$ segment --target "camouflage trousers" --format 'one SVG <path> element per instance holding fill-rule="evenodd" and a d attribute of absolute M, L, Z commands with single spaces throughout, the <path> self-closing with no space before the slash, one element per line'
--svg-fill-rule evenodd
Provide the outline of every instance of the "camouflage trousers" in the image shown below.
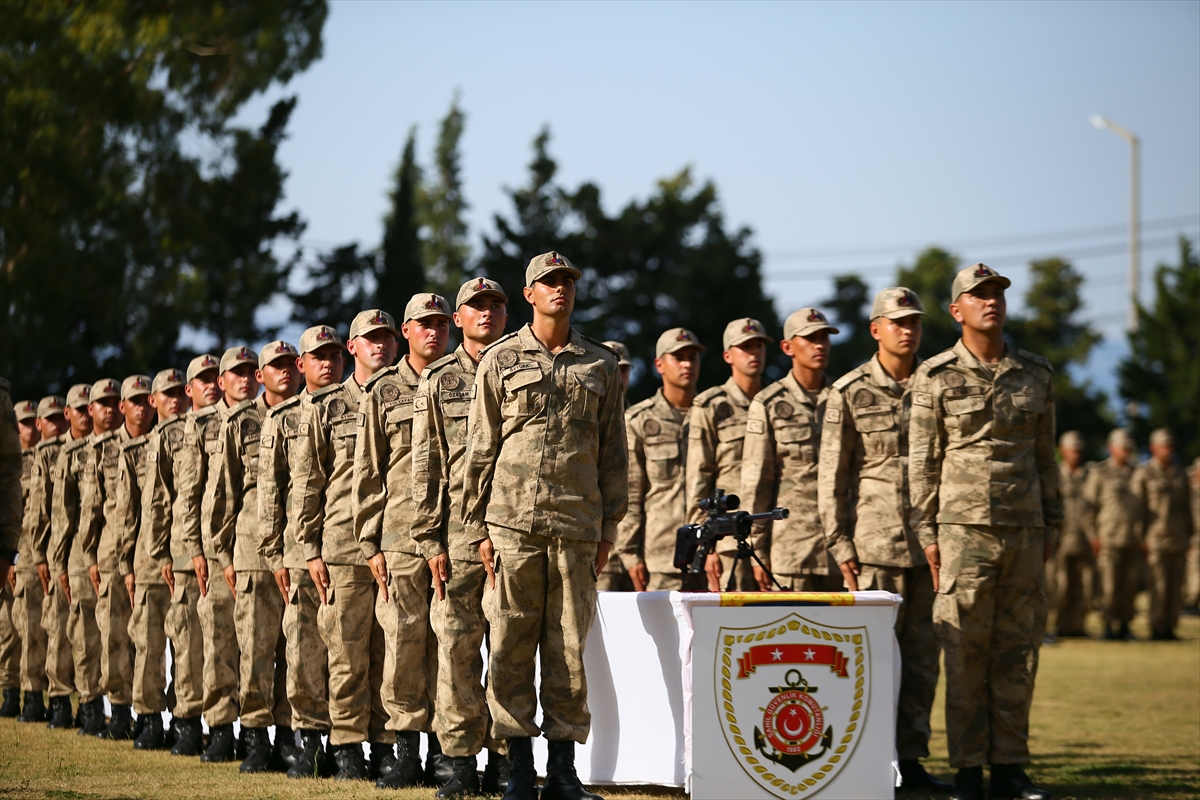
<path fill-rule="evenodd" d="M 239 714 L 239 672 L 240 652 L 235 623 L 235 600 L 219 562 L 209 558 L 209 577 L 206 594 L 199 601 L 198 610 L 203 636 L 203 690 L 202 713 L 209 727 L 234 723 Z"/>
<path fill-rule="evenodd" d="M 684 574 L 677 571 L 670 573 L 651 572 L 648 574 L 647 591 L 704 591 L 707 587 L 707 578 L 703 575 Z"/>
<path fill-rule="evenodd" d="M 46 671 L 47 637 L 42 625 L 42 618 L 45 595 L 39 576 L 33 572 L 18 571 L 16 575 L 16 586 L 14 592 L 13 622 L 20 640 L 20 687 L 22 691 L 41 693 L 48 688 Z"/>
<path fill-rule="evenodd" d="M 249 570 L 237 573 L 237 591 L 235 603 L 235 624 L 240 653 L 240 721 L 243 727 L 264 728 L 274 725 L 292 728 L 292 715 L 286 692 L 287 678 L 286 641 L 282 628 L 284 602 L 271 571 Z"/>
<path fill-rule="evenodd" d="M 0 689 L 14 689 L 20 686 L 20 667 L 21 641 L 13 620 L 14 594 L 13 589 L 9 584 L 6 578 L 0 588 Z"/>
<path fill-rule="evenodd" d="M 436 636 L 437 650 L 437 678 L 435 710 L 433 725 L 445 754 L 454 757 L 474 756 L 486 745 L 493 750 L 498 749 L 488 738 L 489 718 L 484 684 L 482 647 L 488 628 L 482 605 L 487 574 L 482 562 L 450 561 L 444 599 L 433 598 L 430 610 L 430 620 Z"/>
<path fill-rule="evenodd" d="M 132 604 L 123 577 L 114 572 L 100 572 L 101 583 L 100 592 L 96 607 L 96 621 L 101 637 L 101 685 L 111 704 L 132 704 L 134 648 L 128 633 L 129 620 L 132 614 Z"/>
<path fill-rule="evenodd" d="M 1184 602 L 1185 607 L 1194 608 L 1200 603 L 1200 535 L 1193 535 L 1187 554 L 1187 568 L 1185 598 Z"/>
<path fill-rule="evenodd" d="M 613 557 L 608 560 L 605 567 L 601 572 L 597 581 L 597 590 L 602 591 L 633 591 L 634 587 L 632 581 L 619 558 Z"/>
<path fill-rule="evenodd" d="M 1186 556 L 1184 552 L 1159 551 L 1151 550 L 1148 555 L 1150 597 L 1151 601 L 1150 616 L 1151 628 L 1155 631 L 1173 631 L 1178 621 L 1183 604 L 1186 563 Z"/>
<path fill-rule="evenodd" d="M 488 695 L 493 737 L 500 740 L 544 734 L 547 739 L 586 742 L 591 722 L 583 657 L 585 643 L 595 615 L 596 597 L 594 565 L 598 543 L 531 535 L 492 526 L 490 536 L 496 551 L 496 588 L 485 588 L 484 612 L 490 625 Z M 540 655 L 541 691 L 535 690 L 535 659 Z M 534 723 L 540 694 L 542 727 Z"/>
<path fill-rule="evenodd" d="M 328 699 L 328 651 L 319 631 L 317 621 L 320 604 L 320 597 L 307 569 L 289 569 L 290 593 L 288 603 L 284 609 L 282 625 L 286 641 L 286 691 L 295 728 L 303 730 L 317 730 L 328 733 L 331 727 Z"/>
<path fill-rule="evenodd" d="M 858 589 L 888 591 L 899 595 L 904 599 L 898 610 L 894 629 L 900 651 L 902 663 L 896 726 L 896 748 L 899 760 L 913 760 L 928 757 L 928 745 L 931 734 L 930 719 L 939 673 L 939 648 L 933 622 L 933 607 L 935 595 L 930 570 L 926 564 L 907 568 L 862 564 L 858 584 Z"/>
<path fill-rule="evenodd" d="M 1142 551 L 1136 546 L 1117 548 L 1105 548 L 1100 551 L 1099 566 L 1103 589 L 1104 605 L 1104 617 L 1106 622 L 1128 623 L 1134 616 L 1134 602 L 1138 591 L 1143 562 Z"/>
<path fill-rule="evenodd" d="M 800 574 L 788 574 L 774 573 L 775 580 L 782 586 L 784 591 L 797 592 L 845 592 L 844 580 L 839 569 L 836 574 L 828 574 L 824 575 L 812 573 Z"/>
<path fill-rule="evenodd" d="M 174 571 L 175 586 L 164 620 L 164 632 L 172 646 L 172 683 L 175 702 L 173 713 L 176 717 L 189 719 L 199 716 L 203 709 L 204 641 L 199 611 L 200 587 L 194 572 Z"/>
<path fill-rule="evenodd" d="M 1091 552 L 1072 554 L 1059 553 L 1054 560 L 1056 567 L 1055 607 L 1057 615 L 1056 626 L 1059 633 L 1066 635 L 1082 635 L 1090 599 L 1088 595 L 1089 575 L 1093 571 L 1094 561 Z"/>
<path fill-rule="evenodd" d="M 1044 529 L 941 524 L 938 535 L 941 562 L 938 593 L 934 602 L 933 617 L 936 634 L 942 647 L 946 674 L 946 726 L 950 766 L 957 769 L 977 766 L 1029 762 L 1028 722 L 1047 611 L 1043 570 Z"/>
<path fill-rule="evenodd" d="M 317 610 L 318 629 L 327 649 L 329 677 L 328 704 L 331 726 L 329 741 L 333 746 L 365 742 L 392 743 L 396 738 L 387 735 L 385 727 L 388 717 L 381 698 L 385 655 L 384 633 L 376 619 L 375 606 L 376 584 L 368 566 L 329 565 L 330 585 L 326 591 L 326 603 Z"/>
<path fill-rule="evenodd" d="M 68 630 L 74 664 L 74 684 L 81 704 L 90 702 L 103 694 L 101 678 L 101 636 L 97 620 L 97 596 L 88 575 L 68 575 L 71 594 L 70 615 L 68 621 Z"/>
<path fill-rule="evenodd" d="M 381 692 L 383 706 L 388 716 L 386 729 L 390 731 L 429 731 L 436 693 L 438 660 L 437 643 L 430 624 L 431 576 L 427 561 L 422 556 L 398 552 L 385 552 L 389 581 L 387 594 L 376 593 L 375 614 L 384 635 L 385 653 Z"/>
<path fill-rule="evenodd" d="M 135 585 L 134 607 L 128 626 L 128 634 L 134 646 L 135 654 L 133 665 L 132 698 L 134 710 L 138 715 L 160 713 L 168 709 L 165 653 L 167 645 L 165 627 L 165 621 L 171 605 L 171 591 L 165 583 L 139 580 Z"/>
<path fill-rule="evenodd" d="M 42 600 L 42 629 L 46 635 L 45 673 L 48 686 L 47 690 L 50 697 L 70 696 L 75 687 L 73 648 L 71 638 L 72 604 L 67 601 L 64 591 L 58 581 L 52 578 L 49 583 L 49 591 Z"/>

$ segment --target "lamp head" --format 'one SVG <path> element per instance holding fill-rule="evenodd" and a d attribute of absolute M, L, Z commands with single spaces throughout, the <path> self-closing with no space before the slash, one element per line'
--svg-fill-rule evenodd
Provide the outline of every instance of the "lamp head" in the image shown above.
<path fill-rule="evenodd" d="M 1104 130 L 1109 127 L 1109 123 L 1106 118 L 1099 114 L 1092 114 L 1089 118 L 1090 125 L 1098 130 Z"/>

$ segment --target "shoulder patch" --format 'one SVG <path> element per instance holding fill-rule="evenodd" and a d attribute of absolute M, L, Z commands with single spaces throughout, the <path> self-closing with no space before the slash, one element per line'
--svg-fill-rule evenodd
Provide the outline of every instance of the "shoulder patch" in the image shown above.
<path fill-rule="evenodd" d="M 1041 356 L 1019 348 L 1017 348 L 1017 355 L 1024 360 L 1027 360 L 1044 368 L 1053 373 L 1053 366 L 1049 360 Z"/>
<path fill-rule="evenodd" d="M 913 404 L 919 406 L 929 408 L 933 407 L 932 397 L 931 394 L 927 392 L 916 391 L 912 393 Z"/>
<path fill-rule="evenodd" d="M 520 359 L 519 355 L 515 350 L 509 349 L 497 350 L 495 357 L 496 364 L 502 369 L 507 369 L 517 364 Z"/>
<path fill-rule="evenodd" d="M 419 394 L 414 397 L 413 404 L 413 412 L 423 412 L 427 410 L 428 404 L 428 399 L 426 395 L 422 394 Z"/>
<path fill-rule="evenodd" d="M 825 414 L 824 421 L 831 424 L 840 424 L 842 417 L 841 409 L 827 409 Z"/>
<path fill-rule="evenodd" d="M 751 419 L 747 421 L 747 427 L 746 429 L 748 434 L 761 434 L 765 432 L 765 424 L 763 420 L 759 419 Z"/>

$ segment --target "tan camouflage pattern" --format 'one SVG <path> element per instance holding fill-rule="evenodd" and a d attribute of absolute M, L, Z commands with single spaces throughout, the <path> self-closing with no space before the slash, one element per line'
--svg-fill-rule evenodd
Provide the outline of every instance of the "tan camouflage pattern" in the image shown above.
<path fill-rule="evenodd" d="M 206 548 L 211 548 L 222 568 L 232 565 L 236 571 L 269 571 L 269 566 L 258 552 L 258 460 L 262 423 L 266 410 L 265 400 L 261 396 L 252 401 L 243 401 L 231 409 L 220 425 L 215 450 L 209 455 L 205 494 L 202 510 L 202 531 L 207 541 Z"/>
<path fill-rule="evenodd" d="M 1190 504 L 1193 532 L 1187 556 L 1187 569 L 1185 601 L 1185 607 L 1194 608 L 1200 603 L 1200 456 L 1192 462 L 1189 470 Z"/>
<path fill-rule="evenodd" d="M 122 445 L 119 456 L 115 516 L 117 523 L 117 571 L 120 576 L 135 574 L 136 582 L 165 582 L 157 565 L 143 550 L 141 538 L 141 524 L 142 494 L 148 473 L 149 435 L 131 439 Z"/>
<path fill-rule="evenodd" d="M 21 531 L 19 542 L 17 563 L 12 567 L 19 572 L 36 572 L 36 563 L 33 559 L 33 541 L 30 528 L 32 521 L 29 515 L 29 500 L 34 480 L 33 471 L 36 458 L 36 445 L 21 451 L 21 506 L 22 510 Z"/>
<path fill-rule="evenodd" d="M 628 497 L 624 402 L 617 359 L 612 351 L 572 330 L 567 344 L 555 355 L 547 352 L 527 325 L 486 349 L 478 370 L 468 438 L 463 493 L 464 523 L 470 541 L 479 542 L 496 528 L 545 537 L 616 542 L 618 523 L 626 512 Z"/>
<path fill-rule="evenodd" d="M 451 558 L 444 600 L 433 596 L 429 618 L 437 639 L 431 639 L 437 648 L 437 676 L 433 724 L 444 753 L 453 758 L 478 754 L 488 742 L 490 720 L 484 683 L 482 647 L 488 628 L 482 601 L 488 574 L 480 560 L 466 561 Z"/>
<path fill-rule="evenodd" d="M 45 669 L 48 697 L 68 696 L 73 692 L 75 684 L 73 648 L 70 638 L 70 606 L 57 579 L 52 578 L 49 584 L 49 589 L 42 601 L 42 628 L 46 635 Z M 40 580 L 37 580 L 38 587 L 41 587 Z"/>
<path fill-rule="evenodd" d="M 222 420 L 227 416 L 229 409 L 222 401 L 187 414 L 182 445 L 174 451 L 173 468 L 176 496 L 172 505 L 171 554 L 175 570 L 188 571 L 193 569 L 192 559 L 200 555 L 213 560 L 216 552 L 209 549 L 202 532 L 201 522 L 204 500 L 204 492 L 208 479 L 209 448 L 215 450 Z M 160 566 L 164 557 L 160 555 Z"/>
<path fill-rule="evenodd" d="M 20 689 L 24 692 L 42 692 L 48 689 L 46 670 L 47 648 L 47 636 L 42 624 L 43 608 L 45 594 L 36 572 L 18 571 L 13 592 L 13 624 L 20 641 L 19 658 Z"/>
<path fill-rule="evenodd" d="M 282 627 L 286 642 L 286 694 L 291 707 L 294 728 L 304 730 L 318 730 L 328 734 L 331 728 L 328 693 L 329 676 L 327 647 L 322 639 L 318 625 L 320 597 L 307 569 L 289 569 L 291 591 L 283 614 Z"/>
<path fill-rule="evenodd" d="M 0 689 L 17 689 L 20 685 L 21 642 L 13 620 L 14 596 L 13 590 L 6 579 L 0 587 Z"/>
<path fill-rule="evenodd" d="M 802 388 L 791 371 L 785 377 L 759 392 L 749 406 L 742 467 L 741 508 L 757 514 L 781 506 L 789 509 L 790 517 L 784 521 L 756 523 L 753 544 L 756 552 L 786 588 L 783 576 L 836 575 L 840 586 L 840 573 L 827 552 L 818 509 L 818 469 L 822 420 L 829 391 L 828 383 L 815 395 Z"/>
<path fill-rule="evenodd" d="M 865 564 L 906 568 L 927 564 L 923 549 L 909 525 L 910 514 L 907 473 L 909 424 L 912 400 L 911 392 L 888 374 L 875 354 L 869 361 L 834 382 L 827 397 L 822 429 L 819 462 L 818 505 L 827 548 L 837 564 L 856 559 Z"/>
<path fill-rule="evenodd" d="M 328 692 L 328 707 L 331 723 L 329 743 L 336 746 L 366 742 L 394 742 L 395 738 L 384 733 L 388 717 L 381 700 L 385 657 L 384 633 L 377 619 L 375 608 L 377 589 L 369 567 L 328 564 L 330 583 L 326 590 L 327 603 L 318 607 L 317 626 L 328 652 L 329 687 Z"/>
<path fill-rule="evenodd" d="M 201 715 L 204 705 L 204 644 L 202 624 L 199 611 L 200 587 L 194 571 L 180 571 L 174 572 L 175 586 L 164 621 L 164 631 L 172 646 L 172 691 L 175 703 L 172 711 L 175 716 L 181 718 L 191 718 Z"/>
<path fill-rule="evenodd" d="M 910 382 L 913 401 L 909 445 L 909 475 L 913 525 L 923 548 L 938 542 L 937 525 L 944 523 L 978 526 L 1047 527 L 1050 544 L 1054 546 L 1063 516 L 1059 492 L 1051 366 L 1045 359 L 1017 348 L 1008 348 L 1001 362 L 991 369 L 981 364 L 960 340 L 950 349 L 922 363 Z"/>
<path fill-rule="evenodd" d="M 694 398 L 688 419 L 688 436 L 685 479 L 687 523 L 702 523 L 707 515 L 699 506 L 700 500 L 712 496 L 718 487 L 730 495 L 740 492 L 742 457 L 750 400 L 731 377 L 723 384 L 701 392 Z M 727 538 L 717 544 L 717 553 L 728 554 L 736 549 L 735 542 Z"/>
<path fill-rule="evenodd" d="M 98 597 L 87 575 L 68 574 L 71 598 L 67 623 L 67 629 L 73 663 L 74 685 L 80 703 L 88 703 L 103 694 L 101 667 L 101 635 L 97 619 Z M 61 594 L 61 587 L 52 582 L 52 595 Z"/>
<path fill-rule="evenodd" d="M 308 395 L 308 402 L 303 404 L 297 446 L 301 451 L 298 455 L 308 466 L 308 470 L 292 474 L 293 485 L 300 511 L 296 529 L 305 561 L 320 557 L 328 564 L 365 567 L 362 552 L 355 538 L 352 485 L 359 410 L 364 394 L 352 375 L 342 383 L 329 386 Z"/>
<path fill-rule="evenodd" d="M 1093 531 L 1100 544 L 1097 564 L 1101 582 L 1102 605 L 1106 622 L 1129 622 L 1134 617 L 1134 603 L 1140 580 L 1142 564 L 1140 515 L 1139 502 L 1132 490 L 1133 466 L 1128 462 L 1123 466 L 1110 459 L 1089 466 L 1083 489 L 1085 526 Z"/>
<path fill-rule="evenodd" d="M 240 689 L 239 696 L 241 726 L 253 728 L 265 728 L 273 725 L 292 727 L 292 714 L 286 691 L 287 681 L 286 641 L 282 628 L 284 603 L 272 573 L 265 570 L 237 570 L 237 591 L 234 607 L 234 620 L 240 653 L 239 664 Z"/>
<path fill-rule="evenodd" d="M 0 379 L 0 446 L 0 552 L 16 553 L 19 549 L 22 529 L 23 503 L 21 482 L 22 474 L 21 447 L 13 403 L 9 393 L 9 382 Z"/>
<path fill-rule="evenodd" d="M 210 558 L 208 562 L 209 576 L 206 595 L 200 598 L 197 605 L 203 640 L 202 715 L 210 728 L 217 725 L 232 724 L 239 716 L 240 645 L 236 634 L 235 611 L 235 599 L 224 576 L 220 563 Z"/>
<path fill-rule="evenodd" d="M 299 513 L 298 497 L 293 490 L 292 476 L 308 469 L 303 457 L 309 451 L 297 446 L 300 430 L 302 396 L 294 396 L 268 409 L 263 420 L 258 454 L 259 472 L 257 500 L 258 506 L 258 553 L 273 573 L 284 568 L 308 571 L 297 536 Z"/>
<path fill-rule="evenodd" d="M 389 580 L 387 595 L 376 593 L 375 614 L 382 631 L 385 648 L 381 692 L 383 707 L 388 716 L 386 727 L 387 731 L 428 731 L 434 705 L 438 665 L 437 644 L 429 621 L 430 611 L 431 577 L 428 563 L 423 556 L 400 552 L 385 551 Z"/>
<path fill-rule="evenodd" d="M 185 445 L 184 441 L 187 416 L 177 415 L 158 424 L 148 435 L 146 449 L 146 475 L 141 494 L 140 529 L 138 536 L 138 549 L 135 555 L 135 574 L 139 575 L 152 569 L 160 575 L 162 566 L 171 565 L 173 570 L 188 571 L 192 569 L 192 553 L 180 552 L 177 559 L 172 552 L 173 544 L 171 533 L 174 527 L 174 507 L 178 499 L 177 460 Z M 202 555 L 201 547 L 194 555 Z"/>
<path fill-rule="evenodd" d="M 678 580 L 680 571 L 673 564 L 677 529 L 686 519 L 685 492 L 685 468 L 688 439 L 687 422 L 688 410 L 674 408 L 659 389 L 654 396 L 631 407 L 625 415 L 628 456 L 628 510 L 618 526 L 618 537 L 614 551 L 628 571 L 643 562 L 651 574 Z"/>
<path fill-rule="evenodd" d="M 135 649 L 133 668 L 132 699 L 134 710 L 138 715 L 167 711 L 167 681 L 165 655 L 167 646 L 166 621 L 171 605 L 171 592 L 165 582 L 158 582 L 135 582 L 134 606 L 129 624 L 129 635 Z"/>
<path fill-rule="evenodd" d="M 132 704 L 134 647 L 129 634 L 129 624 L 132 613 L 132 605 L 123 577 L 115 572 L 102 572 L 100 574 L 100 593 L 96 603 L 95 616 L 101 642 L 100 662 L 101 682 L 104 693 L 112 704 Z"/>
<path fill-rule="evenodd" d="M 1136 468 L 1131 483 L 1131 492 L 1139 499 L 1141 536 L 1147 547 L 1151 607 L 1150 616 L 1152 630 L 1163 632 L 1174 630 L 1183 606 L 1186 575 L 1186 553 L 1193 533 L 1187 477 L 1183 469 L 1173 464 L 1165 469 L 1152 459 Z"/>
<path fill-rule="evenodd" d="M 597 579 L 596 585 L 597 591 L 618 591 L 629 592 L 634 591 L 632 580 L 618 557 L 610 557 Z"/>
<path fill-rule="evenodd" d="M 72 440 L 64 438 L 54 467 L 52 508 L 50 532 L 46 553 L 52 576 L 66 574 L 86 576 L 87 570 L 82 547 L 84 537 L 80 534 L 81 496 L 85 480 L 84 476 L 90 465 L 90 436 Z"/>
<path fill-rule="evenodd" d="M 25 506 L 25 519 L 22 527 L 27 531 L 30 550 L 30 563 L 26 566 L 36 570 L 36 565 L 46 562 L 51 540 L 55 474 L 60 452 L 68 434 L 40 442 L 35 446 L 29 482 L 29 493 Z M 52 570 L 52 577 L 56 578 L 59 573 Z"/>
<path fill-rule="evenodd" d="M 1054 580 L 1054 607 L 1056 611 L 1056 626 L 1060 633 L 1083 634 L 1085 618 L 1090 604 L 1089 588 L 1096 565 L 1090 540 L 1094 535 L 1089 525 L 1095 522 L 1084 498 L 1084 486 L 1090 465 L 1082 464 L 1074 472 L 1064 463 L 1060 463 L 1060 488 L 1063 500 L 1064 519 L 1057 552 L 1053 560 Z"/>

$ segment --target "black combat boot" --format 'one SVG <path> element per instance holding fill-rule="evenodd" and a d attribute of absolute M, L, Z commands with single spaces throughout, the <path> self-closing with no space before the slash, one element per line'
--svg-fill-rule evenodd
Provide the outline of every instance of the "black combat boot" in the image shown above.
<path fill-rule="evenodd" d="M 296 747 L 295 734 L 292 728 L 283 726 L 276 726 L 275 741 L 275 755 L 276 763 L 282 771 L 287 771 L 295 764 L 300 750 Z"/>
<path fill-rule="evenodd" d="M 111 710 L 111 718 L 108 725 L 98 736 L 102 738 L 117 740 L 128 740 L 133 738 L 133 732 L 134 724 L 131 704 L 113 704 Z"/>
<path fill-rule="evenodd" d="M 164 746 L 168 749 L 172 748 L 178 739 L 179 735 L 178 723 L 180 719 L 172 715 L 169 724 L 166 726 L 164 736 Z"/>
<path fill-rule="evenodd" d="M 538 800 L 537 774 L 533 764 L 532 739 L 528 737 L 518 737 L 508 740 L 509 751 L 507 755 L 509 776 L 503 796 L 504 800 Z"/>
<path fill-rule="evenodd" d="M 470 756 L 456 757 L 445 756 L 452 770 L 451 778 L 436 793 L 436 798 L 457 798 L 474 796 L 480 794 L 480 784 L 477 769 L 477 760 L 475 755 Z"/>
<path fill-rule="evenodd" d="M 203 750 L 203 740 L 201 720 L 199 716 L 187 718 L 175 718 L 174 723 L 177 733 L 176 742 L 169 748 L 172 755 L 193 757 L 201 754 Z"/>
<path fill-rule="evenodd" d="M 377 780 L 376 787 L 382 789 L 394 789 L 422 785 L 424 777 L 419 752 L 419 732 L 413 731 L 397 731 L 396 736 L 397 742 L 394 766 L 390 774 Z"/>
<path fill-rule="evenodd" d="M 83 723 L 79 730 L 78 735 L 96 736 L 101 738 L 107 729 L 108 721 L 104 714 L 103 697 L 96 697 L 84 706 Z"/>
<path fill-rule="evenodd" d="M 337 771 L 333 777 L 337 780 L 365 780 L 368 776 L 368 769 L 364 759 L 361 744 L 356 743 L 337 747 L 334 755 Z"/>
<path fill-rule="evenodd" d="M 54 696 L 49 699 L 49 719 L 47 727 L 51 729 L 67 729 L 75 727 L 75 719 L 72 714 L 71 701 L 69 696 Z"/>
<path fill-rule="evenodd" d="M 267 728 L 256 728 L 242 727 L 242 737 L 246 747 L 246 755 L 239 768 L 240 773 L 256 773 L 265 772 L 271 769 L 274 752 Z"/>
<path fill-rule="evenodd" d="M 139 750 L 158 750 L 165 749 L 166 745 L 165 736 L 161 713 L 139 714 L 139 719 L 142 723 L 140 734 L 134 739 L 133 748 Z"/>
<path fill-rule="evenodd" d="M 425 771 L 425 784 L 432 787 L 442 787 L 454 777 L 453 766 L 450 760 L 443 752 L 436 734 L 431 732 L 427 734 L 427 749 Z"/>
<path fill-rule="evenodd" d="M 236 746 L 232 723 L 210 727 L 208 748 L 201 754 L 200 758 L 203 763 L 222 763 L 234 760 L 236 752 Z"/>
<path fill-rule="evenodd" d="M 954 785 L 939 780 L 929 774 L 918 760 L 902 760 L 898 763 L 901 777 L 901 785 L 896 788 L 896 792 L 920 791 L 926 793 L 948 794 L 954 790 Z"/>
<path fill-rule="evenodd" d="M 21 710 L 20 703 L 20 692 L 19 688 L 9 688 L 3 690 L 3 701 L 0 705 L 0 717 L 7 718 L 15 718 L 19 715 Z"/>
<path fill-rule="evenodd" d="M 541 794 L 542 800 L 603 800 L 600 796 L 589 792 L 585 789 L 577 775 L 574 764 L 575 742 L 570 740 L 548 740 L 549 754 L 546 775 Z"/>
<path fill-rule="evenodd" d="M 22 713 L 17 719 L 20 722 L 44 722 L 47 718 L 47 712 L 41 692 L 26 692 L 24 699 L 24 707 Z"/>
<path fill-rule="evenodd" d="M 369 749 L 369 779 L 377 779 L 386 777 L 391 774 L 394 769 L 396 761 L 395 749 L 394 745 L 371 742 Z"/>
<path fill-rule="evenodd" d="M 1052 794 L 1048 791 L 1035 786 L 1026 775 L 1019 764 L 1009 764 L 1005 765 L 991 765 L 990 770 L 990 780 L 989 795 L 992 800 L 1051 800 Z"/>
<path fill-rule="evenodd" d="M 488 794 L 497 794 L 503 791 L 508 781 L 508 761 L 506 757 L 494 751 L 488 750 L 488 757 L 481 782 L 481 791 Z"/>
<path fill-rule="evenodd" d="M 326 762 L 327 758 L 319 730 L 300 730 L 301 746 L 297 753 L 296 759 L 292 766 L 288 768 L 287 773 L 288 778 L 324 777 L 328 774 Z"/>
<path fill-rule="evenodd" d="M 956 774 L 953 794 L 950 800 L 983 800 L 984 796 L 983 789 L 983 771 L 981 766 L 959 769 Z"/>
<path fill-rule="evenodd" d="M 1137 637 L 1132 632 L 1129 626 L 1128 622 L 1122 622 L 1118 634 L 1118 639 L 1125 641 L 1137 641 Z"/>

